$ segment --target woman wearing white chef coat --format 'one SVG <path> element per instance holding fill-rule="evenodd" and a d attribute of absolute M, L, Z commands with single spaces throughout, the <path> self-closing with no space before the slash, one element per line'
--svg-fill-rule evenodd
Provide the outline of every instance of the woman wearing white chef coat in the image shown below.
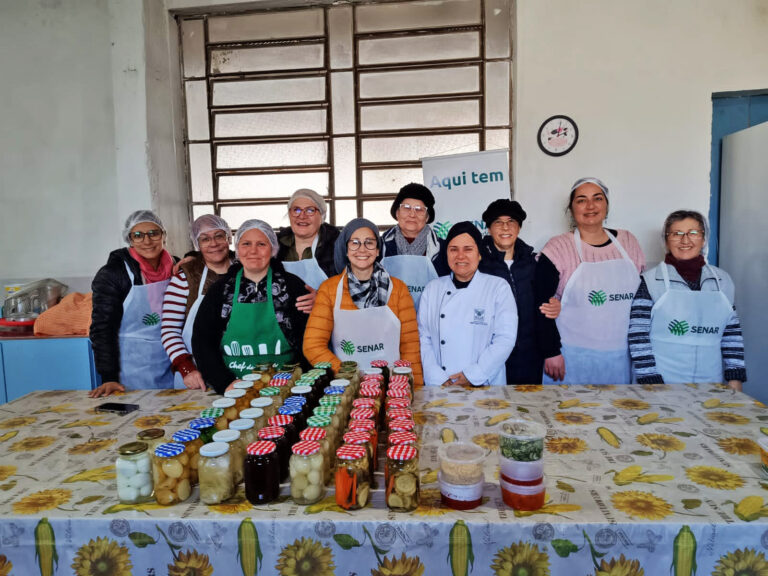
<path fill-rule="evenodd" d="M 408 286 L 417 312 L 424 287 L 432 280 L 449 273 L 442 249 L 444 242 L 440 240 L 429 225 L 435 219 L 434 196 L 428 188 L 420 184 L 410 183 L 401 188 L 390 209 L 391 216 L 397 220 L 397 224 L 382 235 L 382 266 L 392 275 L 403 281 Z"/>
<path fill-rule="evenodd" d="M 446 385 L 477 386 L 506 384 L 505 363 L 515 345 L 518 319 L 515 301 L 509 284 L 502 279 L 479 272 L 481 234 L 473 224 L 465 221 L 454 225 L 447 236 L 447 261 L 452 274 L 431 281 L 424 290 L 418 315 L 422 362 L 425 385 L 437 386 Z"/>
<path fill-rule="evenodd" d="M 740 391 L 746 378 L 743 338 L 739 319 L 733 304 L 735 289 L 730 276 L 723 270 L 707 264 L 702 252 L 706 242 L 706 221 L 700 213 L 688 210 L 678 210 L 668 216 L 664 225 L 664 237 L 667 253 L 663 262 L 642 275 L 640 284 L 632 304 L 629 327 L 629 344 L 637 383 L 727 383 L 732 388 Z"/>
<path fill-rule="evenodd" d="M 183 388 L 205 390 L 206 386 L 202 376 L 195 364 L 192 352 L 192 331 L 196 315 L 204 295 L 213 283 L 226 273 L 232 263 L 234 256 L 229 247 L 232 239 L 231 229 L 224 219 L 214 214 L 206 214 L 199 217 L 192 223 L 190 234 L 194 247 L 197 253 L 181 262 L 180 269 L 171 279 L 164 296 L 161 330 L 161 338 L 175 374 L 175 386 L 178 390 Z"/>

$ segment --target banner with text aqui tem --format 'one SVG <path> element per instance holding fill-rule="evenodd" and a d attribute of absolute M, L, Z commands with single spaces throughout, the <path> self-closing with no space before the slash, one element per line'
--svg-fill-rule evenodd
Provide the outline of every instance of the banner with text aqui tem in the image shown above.
<path fill-rule="evenodd" d="M 422 158 L 423 182 L 434 194 L 436 216 L 433 227 L 438 236 L 445 238 L 452 225 L 460 221 L 469 220 L 474 222 L 479 229 L 486 231 L 481 216 L 486 207 L 494 200 L 500 198 L 510 198 L 508 149 L 495 150 L 433 157 Z"/>

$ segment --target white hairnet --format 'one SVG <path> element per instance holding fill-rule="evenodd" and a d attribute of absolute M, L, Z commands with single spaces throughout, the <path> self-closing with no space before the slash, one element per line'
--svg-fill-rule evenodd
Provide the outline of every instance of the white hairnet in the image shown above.
<path fill-rule="evenodd" d="M 271 226 L 262 220 L 255 219 L 251 219 L 244 222 L 237 231 L 235 235 L 235 249 L 237 255 L 238 245 L 240 240 L 244 233 L 250 230 L 255 229 L 260 230 L 266 236 L 272 247 L 272 257 L 276 257 L 278 250 L 278 241 L 275 233 Z"/>
<path fill-rule="evenodd" d="M 232 240 L 231 228 L 224 219 L 217 215 L 213 214 L 204 214 L 196 219 L 191 225 L 190 234 L 195 250 L 199 250 L 198 238 L 202 234 L 214 230 L 221 230 L 226 232 L 228 243 Z"/>
<path fill-rule="evenodd" d="M 134 226 L 140 223 L 149 222 L 156 224 L 165 233 L 165 229 L 160 218 L 152 210 L 139 210 L 130 214 L 126 220 L 124 226 L 122 233 L 124 241 L 130 245 L 130 233 Z"/>
<path fill-rule="evenodd" d="M 594 177 L 585 177 L 577 180 L 572 186 L 570 191 L 572 192 L 582 185 L 586 183 L 590 183 L 594 184 L 600 188 L 607 197 L 609 193 L 608 187 L 599 179 Z"/>
<path fill-rule="evenodd" d="M 295 191 L 289 200 L 288 206 L 289 213 L 295 201 L 300 198 L 305 198 L 313 202 L 319 209 L 323 218 L 325 218 L 327 210 L 327 204 L 321 195 L 315 191 L 310 189 L 300 189 Z"/>

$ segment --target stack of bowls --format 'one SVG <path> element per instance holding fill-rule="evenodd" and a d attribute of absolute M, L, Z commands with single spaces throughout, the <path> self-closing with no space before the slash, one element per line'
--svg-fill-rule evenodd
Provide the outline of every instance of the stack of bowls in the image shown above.
<path fill-rule="evenodd" d="M 544 506 L 545 492 L 543 469 L 543 452 L 546 427 L 542 424 L 531 420 L 518 419 L 505 422 L 500 436 L 500 484 L 504 503 L 517 510 L 526 511 L 536 510 Z"/>

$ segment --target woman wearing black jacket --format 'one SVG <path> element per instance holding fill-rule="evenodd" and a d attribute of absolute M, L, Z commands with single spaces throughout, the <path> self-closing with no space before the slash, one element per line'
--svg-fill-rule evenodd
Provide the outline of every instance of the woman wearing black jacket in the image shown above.
<path fill-rule="evenodd" d="M 123 231 L 123 238 L 130 247 L 116 250 L 110 253 L 107 264 L 100 269 L 92 282 L 93 304 L 90 334 L 96 369 L 102 380 L 102 385 L 90 392 L 89 396 L 98 397 L 127 389 L 172 388 L 173 384 L 170 361 L 162 346 L 160 333 L 163 297 L 171 276 L 175 259 L 165 250 L 165 230 L 158 216 L 146 209 L 131 214 L 126 221 Z"/>
<path fill-rule="evenodd" d="M 553 298 L 548 304 L 543 304 L 537 312 L 534 300 L 534 273 L 536 265 L 535 254 L 532 247 L 519 238 L 520 229 L 526 217 L 526 213 L 518 202 L 505 199 L 500 199 L 491 203 L 482 216 L 490 234 L 483 238 L 479 271 L 502 278 L 508 282 L 512 290 L 517 307 L 518 317 L 518 331 L 515 347 L 506 362 L 507 384 L 530 384 L 541 383 L 543 360 L 537 349 L 535 330 L 535 314 L 540 313 L 553 318 L 559 313 L 559 301 Z"/>

